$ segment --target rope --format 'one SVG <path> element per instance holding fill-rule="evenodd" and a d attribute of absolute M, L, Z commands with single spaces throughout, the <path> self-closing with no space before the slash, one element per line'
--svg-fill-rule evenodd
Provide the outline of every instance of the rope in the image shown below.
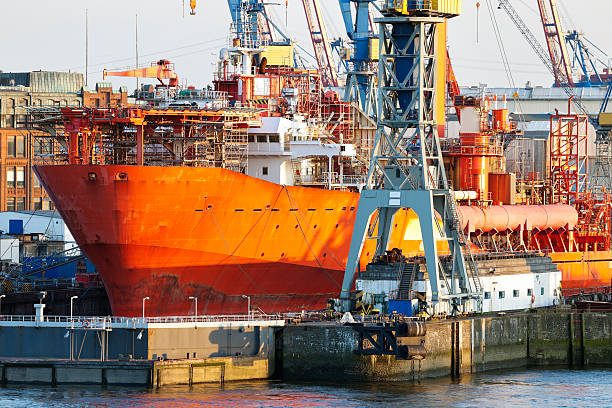
<path fill-rule="evenodd" d="M 340 287 L 330 275 L 320 262 L 317 257 L 308 240 L 298 217 L 294 215 L 298 224 L 300 231 L 307 246 L 315 260 L 330 282 L 339 290 L 341 289 Z M 283 185 L 283 189 L 284 188 L 288 197 L 291 209 L 296 209 L 299 213 L 299 208 L 294 205 L 294 202 L 286 186 Z M 328 252 L 332 253 L 331 251 Z"/>
<path fill-rule="evenodd" d="M 336 257 L 332 250 L 324 244 L 323 243 L 323 248 L 327 251 L 336 263 L 343 269 L 344 269 L 346 265 L 340 262 Z M 303 220 L 307 223 L 306 218 L 298 207 L 297 209 L 297 213 L 299 213 Z M 305 240 L 306 238 L 302 229 L 301 230 L 301 225 L 296 215 L 296 219 L 304 237 Z M 287 190 L 287 194 L 290 196 L 289 192 Z"/>
<path fill-rule="evenodd" d="M 240 270 L 253 286 L 259 290 L 263 294 L 268 295 L 272 295 L 267 292 L 256 283 L 244 269 L 238 260 L 229 246 L 220 228 L 213 210 L 211 207 L 210 211 L 215 225 L 219 233 L 224 244 L 230 255 Z M 278 302 L 291 307 L 298 308 L 297 305 L 290 304 L 283 301 L 275 297 L 275 300 Z M 210 300 L 210 296 L 207 301 L 206 308 Z"/>

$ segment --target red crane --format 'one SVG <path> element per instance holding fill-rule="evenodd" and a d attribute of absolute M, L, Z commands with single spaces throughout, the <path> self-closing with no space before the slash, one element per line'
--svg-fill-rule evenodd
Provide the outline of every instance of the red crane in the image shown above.
<path fill-rule="evenodd" d="M 575 84 L 573 80 L 570 59 L 567 50 L 565 36 L 562 30 L 560 19 L 556 3 L 556 0 L 537 0 L 542 24 L 554 73 L 556 86 L 570 86 L 574 88 Z"/>
<path fill-rule="evenodd" d="M 151 67 L 122 71 L 108 71 L 104 68 L 103 75 L 104 80 L 108 76 L 134 77 L 143 78 L 157 78 L 163 87 L 178 87 L 178 77 L 174 70 L 174 65 L 167 60 L 159 60 L 158 62 L 153 63 Z M 163 79 L 169 79 L 168 84 L 164 83 Z"/>
<path fill-rule="evenodd" d="M 327 87 L 338 87 L 338 79 L 333 64 L 331 49 L 328 39 L 322 14 L 320 5 L 318 0 L 302 0 L 305 12 L 307 22 L 312 41 L 315 54 L 320 72 L 323 85 Z"/>

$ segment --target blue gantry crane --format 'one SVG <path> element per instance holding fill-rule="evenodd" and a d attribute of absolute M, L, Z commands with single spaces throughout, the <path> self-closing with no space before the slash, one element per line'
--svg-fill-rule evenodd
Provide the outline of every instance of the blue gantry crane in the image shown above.
<path fill-rule="evenodd" d="M 454 17 L 460 13 L 460 1 L 433 2 L 400 0 L 386 0 L 381 9 L 382 17 L 379 22 L 380 57 L 378 67 L 376 134 L 367 183 L 361 192 L 346 267 L 340 299 L 343 310 L 350 311 L 352 302 L 350 293 L 358 266 L 364 239 L 377 240 L 374 261 L 366 268 L 399 268 L 400 275 L 406 272 L 406 262 L 387 261 L 389 240 L 395 214 L 402 208 L 412 209 L 418 216 L 421 230 L 431 296 L 430 313 L 444 312 L 451 313 L 477 310 L 482 304 L 482 290 L 477 267 L 470 251 L 470 246 L 461 228 L 456 205 L 446 174 L 438 134 L 436 110 L 441 108 L 436 100 L 436 93 L 445 91 L 444 86 L 440 87 L 436 77 L 439 71 L 439 58 L 446 55 L 446 48 L 439 49 L 438 42 L 446 18 Z M 444 262 L 439 258 L 438 247 L 442 242 L 447 243 L 450 254 L 448 261 Z M 370 227 L 374 222 L 377 228 Z"/>
<path fill-rule="evenodd" d="M 344 100 L 357 102 L 362 110 L 367 113 L 373 114 L 375 110 L 375 93 L 376 63 L 378 59 L 379 48 L 378 37 L 375 32 L 372 20 L 372 8 L 376 6 L 375 0 L 338 0 L 346 32 L 352 46 L 345 58 L 347 62 L 347 71 Z M 353 16 L 353 7 L 355 11 Z"/>

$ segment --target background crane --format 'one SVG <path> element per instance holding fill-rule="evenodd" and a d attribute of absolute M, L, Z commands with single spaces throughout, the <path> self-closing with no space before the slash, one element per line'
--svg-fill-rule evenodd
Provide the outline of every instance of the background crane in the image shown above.
<path fill-rule="evenodd" d="M 306 18 L 313 46 L 323 85 L 326 87 L 338 87 L 338 76 L 333 63 L 331 49 L 326 30 L 320 5 L 318 0 L 302 0 Z"/>

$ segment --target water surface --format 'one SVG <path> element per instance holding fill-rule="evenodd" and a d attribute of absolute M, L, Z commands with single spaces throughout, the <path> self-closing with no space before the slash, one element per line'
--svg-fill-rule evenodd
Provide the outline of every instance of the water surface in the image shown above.
<path fill-rule="evenodd" d="M 496 372 L 465 376 L 459 382 L 448 379 L 426 380 L 416 383 L 338 384 L 289 383 L 270 381 L 209 385 L 164 387 L 158 390 L 122 387 L 74 386 L 48 386 L 10 385 L 0 389 L 0 407 L 25 407 L 29 408 L 50 407 L 196 407 L 204 406 L 243 407 L 452 407 L 573 407 L 612 407 L 612 369 L 584 370 L 556 369 L 526 369 L 516 371 Z"/>

